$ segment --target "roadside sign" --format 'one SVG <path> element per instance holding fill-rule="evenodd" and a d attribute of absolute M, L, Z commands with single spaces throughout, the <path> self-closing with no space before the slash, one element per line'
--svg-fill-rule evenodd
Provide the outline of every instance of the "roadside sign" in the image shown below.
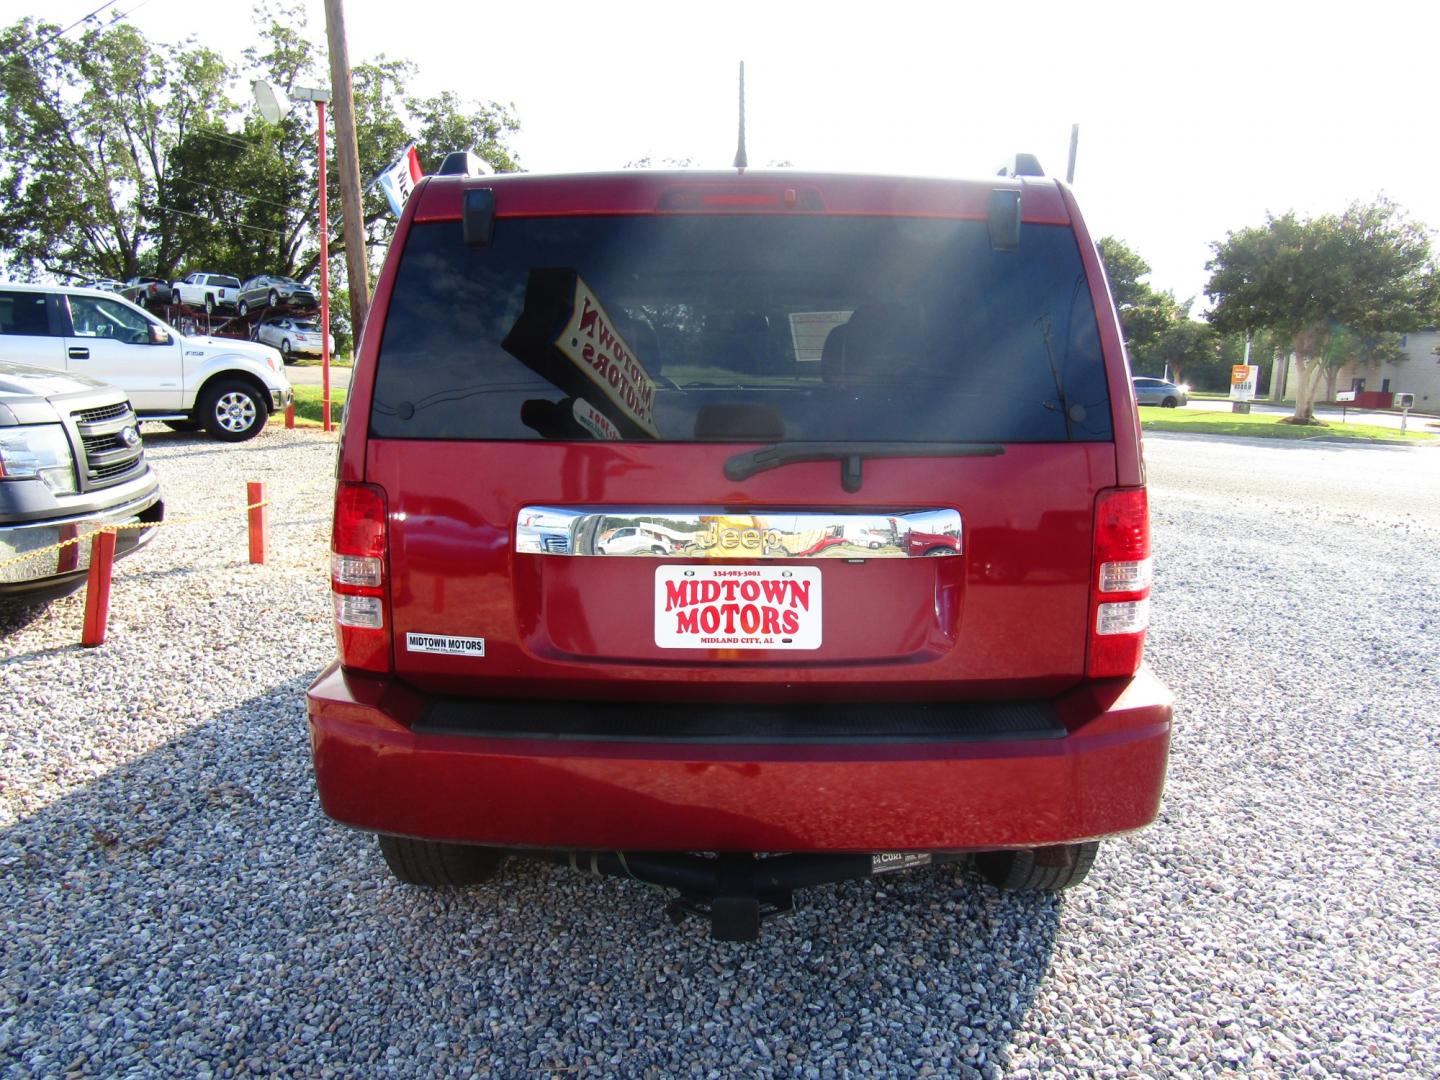
<path fill-rule="evenodd" d="M 1251 401 L 1255 396 L 1259 375 L 1259 365 L 1232 365 L 1230 396 L 1231 401 Z"/>
<path fill-rule="evenodd" d="M 1356 391 L 1342 391 L 1336 393 L 1335 398 L 1336 402 L 1354 402 L 1357 396 Z"/>

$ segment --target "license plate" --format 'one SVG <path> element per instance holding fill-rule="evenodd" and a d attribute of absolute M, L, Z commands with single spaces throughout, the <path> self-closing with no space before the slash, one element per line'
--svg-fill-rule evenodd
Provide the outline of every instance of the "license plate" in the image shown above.
<path fill-rule="evenodd" d="M 656 568 L 654 637 L 657 647 L 681 649 L 768 649 L 817 650 L 822 644 L 821 570 L 814 566 L 783 567 L 687 566 L 663 565 Z"/>

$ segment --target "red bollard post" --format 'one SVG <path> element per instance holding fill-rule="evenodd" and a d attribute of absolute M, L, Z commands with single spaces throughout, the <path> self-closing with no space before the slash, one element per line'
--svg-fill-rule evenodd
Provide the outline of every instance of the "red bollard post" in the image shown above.
<path fill-rule="evenodd" d="M 86 604 L 81 644 L 85 647 L 95 647 L 103 644 L 106 639 L 110 593 L 117 536 L 114 532 L 101 530 L 93 534 L 91 546 L 91 557 L 86 595 Z"/>
<path fill-rule="evenodd" d="M 265 564 L 268 542 L 268 506 L 256 505 L 266 502 L 266 488 L 264 482 L 247 482 L 248 523 L 249 529 L 249 561 L 253 564 Z"/>
<path fill-rule="evenodd" d="M 295 410 L 293 402 L 285 408 L 285 425 L 286 429 L 294 429 L 295 425 Z"/>

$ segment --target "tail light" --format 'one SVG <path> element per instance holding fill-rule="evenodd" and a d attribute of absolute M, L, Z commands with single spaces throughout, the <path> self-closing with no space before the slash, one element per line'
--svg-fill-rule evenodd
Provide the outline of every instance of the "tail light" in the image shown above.
<path fill-rule="evenodd" d="M 391 670 L 391 634 L 389 624 L 387 568 L 388 533 L 385 496 L 377 486 L 342 482 L 337 489 L 332 538 L 331 575 L 337 638 L 342 666 L 383 673 Z"/>
<path fill-rule="evenodd" d="M 1151 546 L 1147 493 L 1144 487 L 1104 490 L 1096 498 L 1090 635 L 1086 671 L 1091 678 L 1131 676 L 1140 666 L 1149 617 L 1149 600 L 1152 577 Z"/>

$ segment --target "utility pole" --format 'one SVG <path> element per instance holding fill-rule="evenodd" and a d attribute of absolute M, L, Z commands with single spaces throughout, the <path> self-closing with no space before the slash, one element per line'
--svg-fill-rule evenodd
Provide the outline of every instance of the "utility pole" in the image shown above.
<path fill-rule="evenodd" d="M 343 220 L 343 231 L 349 289 L 352 333 L 357 347 L 367 317 L 369 300 L 368 265 L 365 244 L 351 73 L 344 19 L 343 0 L 325 0 L 326 23 L 330 62 L 337 161 Z M 328 256 L 328 237 L 322 237 L 322 253 Z"/>
<path fill-rule="evenodd" d="M 743 170 L 748 166 L 745 135 L 744 64 L 742 60 L 739 65 L 739 122 L 738 145 L 734 163 L 735 168 Z"/>

